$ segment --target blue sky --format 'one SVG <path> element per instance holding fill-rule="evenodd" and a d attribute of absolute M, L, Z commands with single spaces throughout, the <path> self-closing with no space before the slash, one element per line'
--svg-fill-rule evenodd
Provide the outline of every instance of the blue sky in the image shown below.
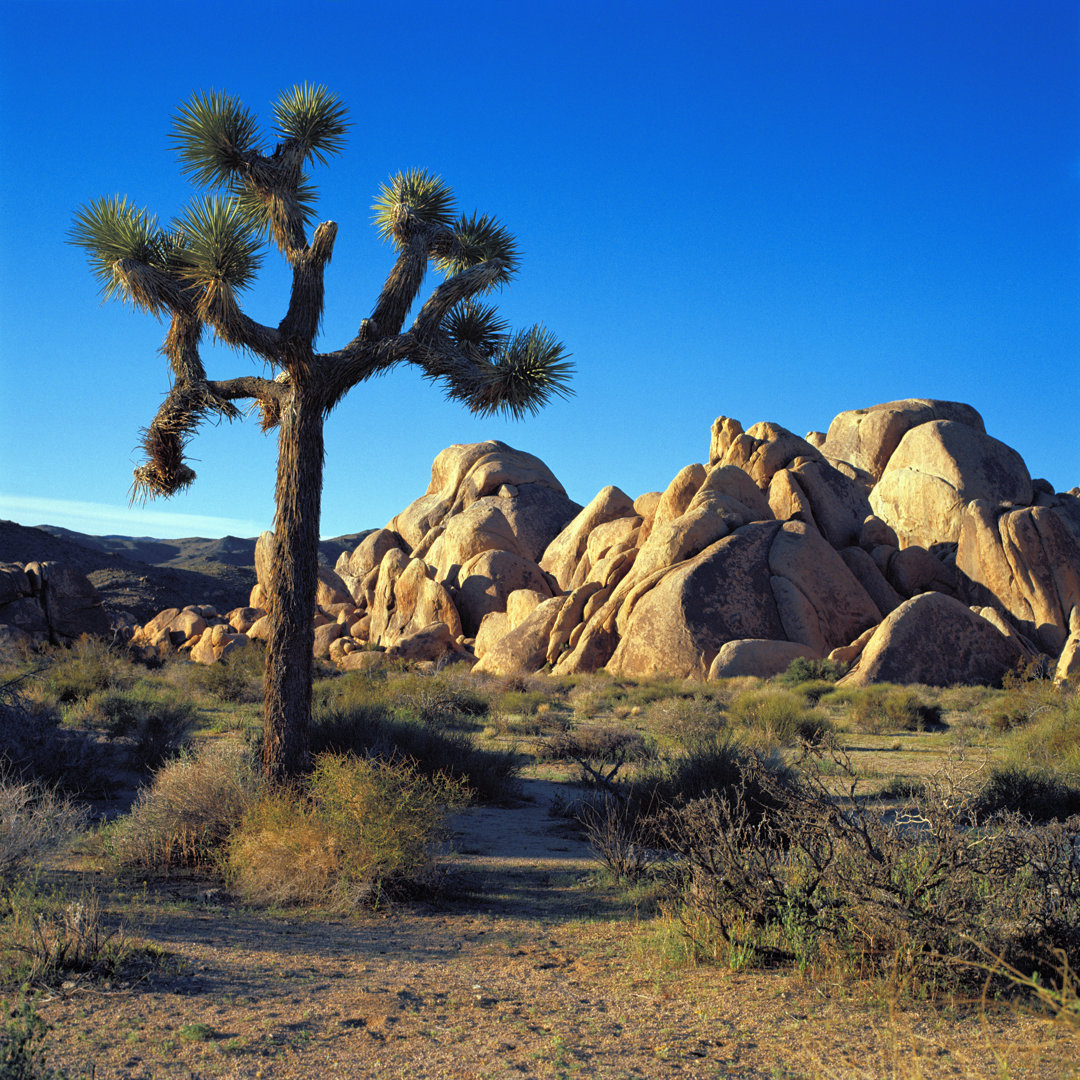
<path fill-rule="evenodd" d="M 427 2 L 184 0 L 0 0 L 0 268 L 0 517 L 91 532 L 163 536 L 253 534 L 272 525 L 275 446 L 251 421 L 204 429 L 189 448 L 198 479 L 185 494 L 141 508 L 126 505 L 138 438 L 169 387 L 160 323 L 113 302 L 103 306 L 80 251 L 64 243 L 75 207 L 99 195 L 123 192 L 167 221 L 192 197 L 169 148 L 170 116 L 193 91 L 214 88 L 237 95 L 263 117 L 279 91 L 306 80 L 327 85 L 348 104 L 354 126 L 345 153 L 317 172 L 320 218 L 339 222 L 321 346 L 341 346 L 369 312 L 393 256 L 370 225 L 372 198 L 392 172 L 419 166 L 443 175 L 465 209 L 494 213 L 519 237 L 522 271 L 499 305 L 515 326 L 545 322 L 574 354 L 576 396 L 523 423 L 474 419 L 407 368 L 355 389 L 328 421 L 322 535 L 379 526 L 426 489 L 432 458 L 448 444 L 496 438 L 540 456 L 581 503 L 611 482 L 633 495 L 664 487 L 681 466 L 707 458 L 710 422 L 718 415 L 777 422 L 800 434 L 825 427 L 837 412 L 912 395 L 966 401 L 980 410 L 989 429 L 1060 490 L 1080 484 L 1080 4 L 1058 0 L 715 0 L 700 2 Z M 284 310 L 287 280 L 272 254 L 245 305 L 255 318 L 276 324 Z M 251 359 L 214 348 L 205 357 L 211 378 L 253 371 Z"/>

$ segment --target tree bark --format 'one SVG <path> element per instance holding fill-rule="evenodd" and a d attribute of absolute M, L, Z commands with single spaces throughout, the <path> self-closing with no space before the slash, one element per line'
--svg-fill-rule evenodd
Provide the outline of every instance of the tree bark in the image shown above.
<path fill-rule="evenodd" d="M 263 772 L 268 781 L 282 782 L 306 772 L 311 762 L 309 733 L 313 676 L 314 614 L 318 579 L 318 549 L 324 452 L 322 403 L 318 395 L 295 385 L 290 398 L 281 408 L 276 494 L 275 541 L 269 584 L 269 632 L 266 660 L 264 719 Z"/>

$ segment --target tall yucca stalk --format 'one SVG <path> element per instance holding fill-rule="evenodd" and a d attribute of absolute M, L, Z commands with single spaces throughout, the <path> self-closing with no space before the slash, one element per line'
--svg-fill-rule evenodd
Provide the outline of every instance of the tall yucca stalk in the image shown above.
<path fill-rule="evenodd" d="M 268 597 L 270 623 L 265 688 L 264 772 L 272 780 L 284 780 L 307 769 L 313 662 L 313 614 L 316 595 L 325 416 L 352 387 L 397 364 L 411 363 L 474 412 L 526 416 L 556 397 L 567 397 L 572 369 L 563 346 L 543 326 L 513 333 L 479 296 L 505 286 L 517 271 L 518 255 L 512 234 L 490 215 L 458 215 L 452 190 L 440 177 L 419 169 L 397 174 L 379 189 L 373 222 L 397 254 L 381 292 L 353 340 L 333 352 L 315 352 L 314 343 L 323 312 L 324 272 L 332 254 L 338 226 L 330 220 L 315 227 L 315 195 L 308 169 L 341 152 L 349 125 L 344 105 L 324 87 L 305 84 L 283 93 L 273 107 L 276 143 L 271 151 L 256 119 L 237 98 L 215 91 L 193 95 L 174 115 L 172 135 L 184 175 L 205 190 L 167 230 L 147 211 L 116 195 L 91 201 L 77 211 L 69 240 L 84 249 L 105 297 L 122 299 L 170 321 L 163 348 L 172 372 L 172 388 L 142 438 L 147 460 L 135 470 L 133 497 L 168 496 L 186 487 L 196 476 L 183 457 L 186 444 L 205 417 L 238 417 L 235 401 L 249 400 L 261 416 L 264 430 L 278 428 L 275 547 Z M 240 295 L 253 284 L 267 242 L 292 266 L 289 306 L 277 326 L 262 325 L 242 312 Z M 270 377 L 247 374 L 223 381 L 208 379 L 199 352 L 205 326 L 222 341 L 270 365 Z M 418 305 L 428 266 L 444 277 Z"/>

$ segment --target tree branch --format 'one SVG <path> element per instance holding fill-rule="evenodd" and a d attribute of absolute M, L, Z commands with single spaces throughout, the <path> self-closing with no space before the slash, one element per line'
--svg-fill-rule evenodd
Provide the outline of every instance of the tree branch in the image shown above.
<path fill-rule="evenodd" d="M 496 259 L 460 272 L 447 279 L 436 288 L 415 319 L 412 329 L 414 336 L 421 339 L 431 336 L 439 329 L 450 310 L 458 304 L 485 290 L 498 280 L 503 270 L 502 264 Z"/>
<path fill-rule="evenodd" d="M 292 260 L 293 280 L 289 308 L 277 329 L 283 338 L 310 346 L 314 340 L 322 318 L 324 302 L 324 276 L 325 266 L 331 259 L 338 226 L 332 221 L 322 224 L 316 229 L 311 244 L 300 257 Z"/>

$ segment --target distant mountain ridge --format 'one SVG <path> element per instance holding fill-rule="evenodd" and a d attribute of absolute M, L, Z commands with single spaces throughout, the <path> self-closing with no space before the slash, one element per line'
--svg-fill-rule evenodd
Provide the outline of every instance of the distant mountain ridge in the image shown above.
<path fill-rule="evenodd" d="M 57 526 L 44 525 L 31 527 L 0 519 L 0 562 L 59 561 L 87 575 L 113 613 L 128 612 L 141 623 L 166 607 L 181 606 L 194 602 L 211 603 L 223 611 L 246 605 L 255 580 L 254 555 L 256 540 L 229 536 L 218 539 L 197 537 L 174 539 L 85 534 Z M 354 549 L 367 532 L 362 532 L 320 541 L 320 558 L 333 566 L 341 552 Z"/>

